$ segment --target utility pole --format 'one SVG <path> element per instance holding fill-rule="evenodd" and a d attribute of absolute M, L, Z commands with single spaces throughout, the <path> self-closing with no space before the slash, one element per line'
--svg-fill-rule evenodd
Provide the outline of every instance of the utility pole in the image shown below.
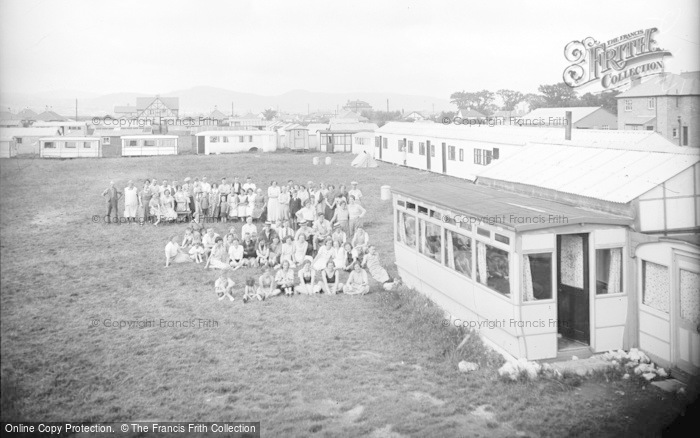
<path fill-rule="evenodd" d="M 387 108 L 386 110 L 388 114 L 389 111 L 389 99 L 387 99 Z"/>
<path fill-rule="evenodd" d="M 75 117 L 76 123 L 78 120 L 78 100 L 76 97 L 75 106 Z"/>

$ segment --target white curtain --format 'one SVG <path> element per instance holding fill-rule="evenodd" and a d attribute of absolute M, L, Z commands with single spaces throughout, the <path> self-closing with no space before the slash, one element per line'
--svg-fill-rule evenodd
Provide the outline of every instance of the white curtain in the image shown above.
<path fill-rule="evenodd" d="M 447 256 L 446 254 L 447 260 L 447 264 L 450 268 L 455 269 L 454 256 L 454 251 L 452 233 L 451 231 L 446 231 L 446 242 Z"/>
<path fill-rule="evenodd" d="M 400 211 L 398 212 L 399 218 L 399 233 L 400 239 L 402 243 L 407 243 L 406 240 L 405 218 L 405 213 L 404 213 Z"/>
<path fill-rule="evenodd" d="M 486 250 L 486 245 L 482 242 L 478 241 L 476 242 L 477 256 L 477 266 L 478 280 L 481 284 L 486 285 L 487 283 L 487 273 Z"/>
<path fill-rule="evenodd" d="M 420 233 L 420 242 L 419 242 L 421 253 L 425 254 L 429 254 L 430 253 L 427 247 L 426 225 L 426 223 L 423 219 L 419 221 Z"/>
<path fill-rule="evenodd" d="M 531 270 L 530 260 L 528 255 L 523 255 L 523 300 L 527 302 L 535 300 L 533 292 L 533 281 L 532 277 Z"/>
<path fill-rule="evenodd" d="M 620 287 L 621 282 L 622 260 L 622 248 L 615 248 L 610 250 L 610 261 L 608 281 L 608 293 L 612 294 L 621 292 Z"/>

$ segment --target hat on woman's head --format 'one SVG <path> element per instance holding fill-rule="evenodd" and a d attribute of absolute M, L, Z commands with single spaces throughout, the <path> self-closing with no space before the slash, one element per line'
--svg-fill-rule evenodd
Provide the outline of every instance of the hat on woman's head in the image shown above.
<path fill-rule="evenodd" d="M 192 179 L 190 177 L 186 177 L 184 180 L 186 182 L 188 182 Z"/>

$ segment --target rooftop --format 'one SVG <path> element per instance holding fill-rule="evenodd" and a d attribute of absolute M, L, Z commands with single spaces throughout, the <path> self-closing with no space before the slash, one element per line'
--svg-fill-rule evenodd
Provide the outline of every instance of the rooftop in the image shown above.
<path fill-rule="evenodd" d="M 450 216 L 461 215 L 484 219 L 485 223 L 490 223 L 518 232 L 583 223 L 592 224 L 630 225 L 634 222 L 632 218 L 594 211 L 571 206 L 548 200 L 540 199 L 476 185 L 465 182 L 434 182 L 429 185 L 403 185 L 399 188 L 391 188 L 393 192 L 418 201 L 427 206 L 434 206 L 448 211 Z"/>
<path fill-rule="evenodd" d="M 572 112 L 572 122 L 575 123 L 580 120 L 599 110 L 605 111 L 614 116 L 615 115 L 600 107 L 557 107 L 553 108 L 538 108 L 523 116 L 523 119 L 542 119 L 547 120 L 559 118 L 563 119 L 567 111 Z"/>
<path fill-rule="evenodd" d="M 643 97 L 678 95 L 700 95 L 700 71 L 688 72 L 679 74 L 667 73 L 661 75 L 657 75 L 643 82 L 616 96 L 616 98 Z"/>

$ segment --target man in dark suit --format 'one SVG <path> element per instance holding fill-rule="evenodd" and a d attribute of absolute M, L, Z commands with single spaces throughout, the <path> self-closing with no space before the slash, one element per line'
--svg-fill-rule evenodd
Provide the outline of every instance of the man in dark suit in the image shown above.
<path fill-rule="evenodd" d="M 272 241 L 272 239 L 278 234 L 273 230 L 271 228 L 271 222 L 267 220 L 264 224 L 263 228 L 259 234 L 258 235 L 258 242 L 260 241 L 264 241 L 269 245 Z"/>
<path fill-rule="evenodd" d="M 114 182 L 112 180 L 109 187 L 103 191 L 102 196 L 106 196 L 107 207 L 107 211 L 106 218 L 111 221 L 111 214 L 113 210 L 114 216 L 115 222 L 118 222 L 118 202 L 122 194 L 115 186 Z"/>

